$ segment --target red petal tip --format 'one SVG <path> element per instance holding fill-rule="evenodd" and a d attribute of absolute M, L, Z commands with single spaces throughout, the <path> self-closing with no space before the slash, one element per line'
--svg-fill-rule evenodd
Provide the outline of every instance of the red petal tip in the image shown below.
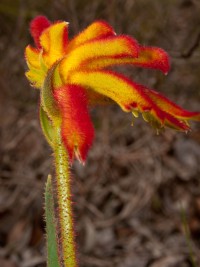
<path fill-rule="evenodd" d="M 30 31 L 35 43 L 38 48 L 41 48 L 39 40 L 40 36 L 44 30 L 50 26 L 51 24 L 49 20 L 44 16 L 38 16 L 32 20 L 30 24 Z"/>
<path fill-rule="evenodd" d="M 139 65 L 149 68 L 157 69 L 161 71 L 166 75 L 167 75 L 170 69 L 170 61 L 167 52 L 162 49 L 158 47 L 152 47 L 142 46 L 140 47 L 141 55 L 146 59 L 144 62 L 140 62 Z M 137 61 L 135 63 L 137 66 Z M 139 56 L 140 58 L 140 55 Z"/>
<path fill-rule="evenodd" d="M 167 75 L 170 69 L 170 61 L 169 56 L 163 49 L 159 48 L 158 47 L 158 51 L 159 51 L 161 56 L 160 61 L 160 70 L 166 75 Z"/>

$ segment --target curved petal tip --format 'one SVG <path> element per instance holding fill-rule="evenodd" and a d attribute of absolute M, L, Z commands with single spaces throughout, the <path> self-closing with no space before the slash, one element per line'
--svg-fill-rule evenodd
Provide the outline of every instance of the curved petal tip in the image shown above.
<path fill-rule="evenodd" d="M 40 42 L 39 40 L 40 36 L 44 30 L 50 26 L 51 24 L 49 20 L 44 16 L 38 16 L 32 20 L 30 24 L 30 31 L 35 43 L 38 48 L 41 48 Z"/>

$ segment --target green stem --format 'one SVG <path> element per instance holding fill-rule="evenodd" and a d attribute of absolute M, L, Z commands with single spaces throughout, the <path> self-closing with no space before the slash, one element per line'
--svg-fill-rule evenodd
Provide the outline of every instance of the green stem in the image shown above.
<path fill-rule="evenodd" d="M 46 222 L 47 242 L 47 266 L 50 267 L 60 267 L 59 252 L 59 246 L 58 248 L 59 243 L 57 243 L 57 235 L 58 237 L 57 231 L 55 215 L 55 208 L 53 196 L 52 180 L 51 175 L 49 175 L 47 181 L 45 191 L 45 214 Z"/>
<path fill-rule="evenodd" d="M 75 240 L 73 222 L 72 206 L 71 197 L 70 176 L 69 172 L 68 161 L 68 156 L 65 148 L 62 143 L 60 129 L 57 127 L 56 131 L 54 151 L 56 171 L 56 193 L 58 208 L 58 220 L 60 228 L 60 241 L 62 249 L 62 253 L 63 261 L 65 267 L 78 267 L 76 255 Z"/>

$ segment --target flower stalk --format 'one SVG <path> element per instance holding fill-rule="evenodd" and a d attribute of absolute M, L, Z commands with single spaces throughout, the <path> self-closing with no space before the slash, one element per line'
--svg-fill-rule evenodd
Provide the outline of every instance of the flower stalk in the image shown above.
<path fill-rule="evenodd" d="M 54 153 L 56 173 L 56 195 L 58 208 L 57 217 L 60 229 L 60 240 L 62 252 L 62 256 L 63 262 L 65 267 L 76 267 L 77 265 L 74 230 L 72 210 L 71 191 L 70 175 L 69 171 L 68 160 L 68 156 L 65 148 L 62 141 L 60 128 L 55 129 L 55 146 Z"/>

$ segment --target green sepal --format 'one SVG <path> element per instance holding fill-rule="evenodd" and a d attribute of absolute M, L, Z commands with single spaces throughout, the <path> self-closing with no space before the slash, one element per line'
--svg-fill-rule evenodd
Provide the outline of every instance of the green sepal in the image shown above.
<path fill-rule="evenodd" d="M 47 179 L 46 187 L 45 192 L 45 216 L 46 222 L 47 242 L 47 266 L 50 267 L 60 267 L 59 256 L 58 252 L 59 250 L 59 246 L 57 242 L 56 225 L 55 212 L 55 208 L 53 196 L 52 181 L 51 175 L 49 175 Z"/>
<path fill-rule="evenodd" d="M 52 148 L 53 146 L 53 140 L 54 130 L 53 126 L 54 127 L 51 121 L 44 110 L 42 106 L 40 104 L 40 122 L 42 130 L 45 136 L 47 141 Z"/>
<path fill-rule="evenodd" d="M 49 118 L 56 124 L 60 122 L 61 118 L 60 112 L 56 102 L 53 95 L 54 85 L 54 77 L 57 64 L 54 64 L 48 71 L 43 84 L 41 91 L 41 104 L 43 108 L 43 110 L 47 113 Z"/>

